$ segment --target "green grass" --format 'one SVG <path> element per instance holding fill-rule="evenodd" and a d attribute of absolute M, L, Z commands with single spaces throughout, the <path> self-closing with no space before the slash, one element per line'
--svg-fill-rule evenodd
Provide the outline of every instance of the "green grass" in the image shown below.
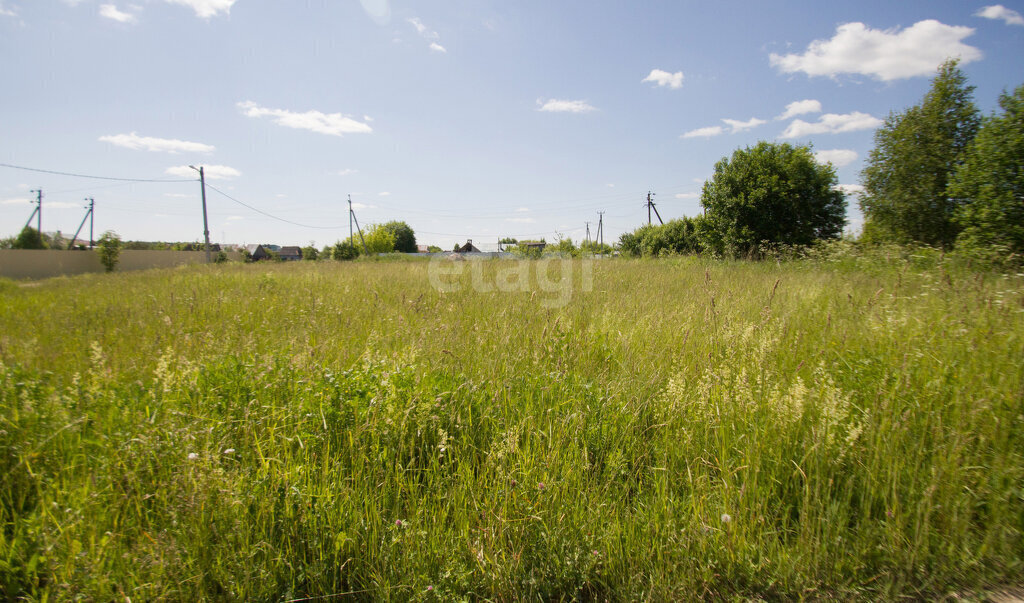
<path fill-rule="evenodd" d="M 274 600 L 347 593 L 366 600 L 509 599 L 869 598 L 930 597 L 1017 581 L 1024 568 L 1024 277 L 968 271 L 934 255 L 871 257 L 834 253 L 823 258 L 783 263 L 720 262 L 690 258 L 650 261 L 607 260 L 593 263 L 593 291 L 583 292 L 579 262 L 570 300 L 560 307 L 538 283 L 510 293 L 474 291 L 468 268 L 457 291 L 443 293 L 430 286 L 427 261 L 234 265 L 52 279 L 31 287 L 0 287 L 0 593 L 9 599 Z M 510 264 L 487 261 L 481 273 L 488 284 Z"/>

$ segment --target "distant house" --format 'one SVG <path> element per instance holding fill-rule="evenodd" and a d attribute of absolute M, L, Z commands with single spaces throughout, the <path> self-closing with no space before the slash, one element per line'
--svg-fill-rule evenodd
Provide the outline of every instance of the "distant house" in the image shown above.
<path fill-rule="evenodd" d="M 534 250 L 532 249 L 542 250 L 547 246 L 546 242 L 542 241 L 519 241 L 517 244 L 520 248 Z"/>
<path fill-rule="evenodd" d="M 282 261 L 297 261 L 302 259 L 302 255 L 301 248 L 297 246 L 282 246 L 277 253 Z"/>
<path fill-rule="evenodd" d="M 456 253 L 481 253 L 481 251 L 472 244 L 472 239 L 468 239 L 465 245 L 462 246 L 455 250 Z"/>
<path fill-rule="evenodd" d="M 249 253 L 249 258 L 253 261 L 265 260 L 270 258 L 268 251 L 263 245 L 255 244 L 251 245 L 246 245 L 245 250 Z"/>
<path fill-rule="evenodd" d="M 429 253 L 429 246 L 427 245 L 418 244 L 417 247 L 417 253 Z"/>

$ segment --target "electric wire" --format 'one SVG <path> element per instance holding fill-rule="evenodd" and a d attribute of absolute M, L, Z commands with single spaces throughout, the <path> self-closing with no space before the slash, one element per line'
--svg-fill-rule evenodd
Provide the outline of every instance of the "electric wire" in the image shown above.
<path fill-rule="evenodd" d="M 0 163 L 0 167 L 57 175 L 63 176 L 83 178 L 125 182 L 171 183 L 194 182 L 196 179 L 149 179 L 125 178 L 90 175 L 27 167 L 4 163 Z"/>

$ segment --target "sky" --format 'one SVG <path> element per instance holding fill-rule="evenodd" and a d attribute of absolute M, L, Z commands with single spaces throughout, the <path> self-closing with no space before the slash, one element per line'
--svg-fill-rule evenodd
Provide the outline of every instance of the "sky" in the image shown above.
<path fill-rule="evenodd" d="M 1024 84 L 1024 0 L 993 4 L 964 0 L 763 1 L 447 0 L 0 0 L 0 238 L 18 233 L 33 211 L 34 190 L 43 190 L 42 229 L 71 235 L 85 216 L 85 198 L 95 199 L 95 235 L 111 229 L 127 240 L 202 241 L 202 191 L 194 167 L 204 166 L 210 239 L 220 243 L 331 244 L 349 235 L 349 197 L 360 226 L 402 219 L 415 230 L 418 242 L 448 249 L 471 238 L 482 249 L 495 249 L 499 238 L 581 240 L 601 222 L 606 243 L 647 222 L 646 193 L 650 192 L 663 219 L 699 215 L 701 186 L 721 159 L 762 140 L 812 146 L 818 160 L 831 162 L 848 197 L 848 229 L 855 232 L 862 223 L 855 192 L 876 130 L 887 116 L 920 102 L 940 62 L 958 56 L 982 113 L 995 111 L 999 94 Z"/>

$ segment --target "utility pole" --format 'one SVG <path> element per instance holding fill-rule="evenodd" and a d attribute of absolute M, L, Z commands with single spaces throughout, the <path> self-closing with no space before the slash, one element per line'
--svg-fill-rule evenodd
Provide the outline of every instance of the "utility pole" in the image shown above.
<path fill-rule="evenodd" d="M 349 211 L 350 225 L 350 232 L 349 243 L 354 246 L 353 233 L 353 221 L 354 215 L 352 205 L 351 196 L 349 193 L 348 198 Z"/>
<path fill-rule="evenodd" d="M 597 233 L 597 240 L 599 245 L 603 246 L 603 215 L 606 211 L 598 211 L 599 217 L 599 221 Z"/>
<path fill-rule="evenodd" d="M 37 194 L 36 207 L 24 226 L 27 227 L 30 225 L 33 218 L 37 219 L 37 229 L 42 239 L 41 222 L 41 211 L 42 193 L 41 189 L 34 189 L 29 192 L 33 192 Z"/>
<path fill-rule="evenodd" d="M 656 208 L 653 198 L 654 194 L 649 191 L 647 197 L 647 202 L 649 225 L 651 224 L 651 211 L 653 208 L 654 214 L 658 216 L 660 224 L 664 224 L 662 219 Z"/>
<path fill-rule="evenodd" d="M 590 222 L 586 221 L 585 223 L 586 227 L 586 232 L 585 241 L 589 246 L 590 240 L 590 230 L 589 226 Z"/>
<path fill-rule="evenodd" d="M 94 200 L 91 198 L 84 199 L 90 203 L 86 206 L 87 212 L 71 240 L 68 245 L 68 250 L 72 249 L 77 238 L 84 225 L 86 219 L 90 219 L 90 250 L 93 245 L 92 239 L 93 235 L 93 224 L 92 219 L 94 207 Z"/>
<path fill-rule="evenodd" d="M 202 165 L 198 168 L 190 165 L 191 168 L 198 171 L 200 175 L 201 185 L 202 203 L 204 226 L 205 252 L 207 263 L 211 263 L 211 255 L 209 234 L 207 214 L 206 196 L 205 185 L 204 167 Z"/>

